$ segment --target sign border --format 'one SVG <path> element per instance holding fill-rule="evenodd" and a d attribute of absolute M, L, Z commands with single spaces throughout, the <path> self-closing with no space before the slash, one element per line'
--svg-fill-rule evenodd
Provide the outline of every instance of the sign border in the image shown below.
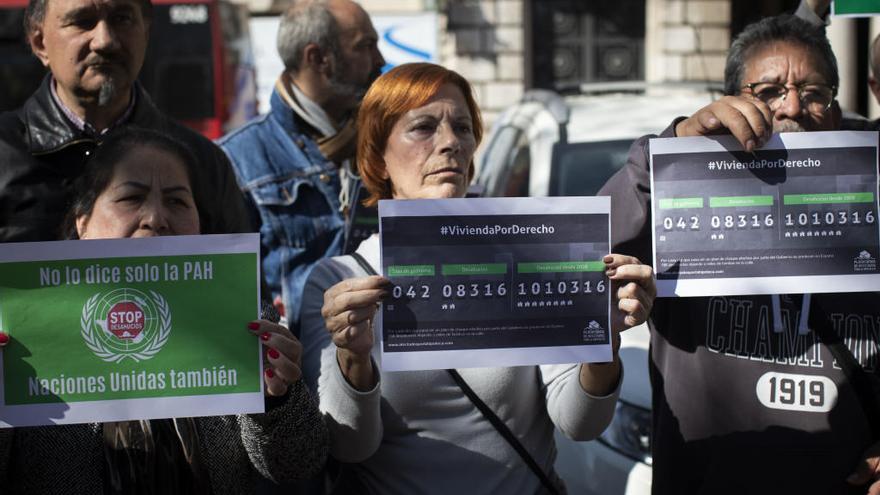
<path fill-rule="evenodd" d="M 752 277 L 665 279 L 656 278 L 657 297 L 689 297 L 807 293 L 831 293 L 870 292 L 880 290 L 880 274 L 856 274 Z M 712 152 L 744 151 L 742 146 L 732 135 L 664 138 L 653 138 L 649 140 L 649 170 L 650 186 L 652 264 L 656 269 L 657 253 L 656 224 L 653 219 L 658 219 L 655 200 L 654 155 Z M 874 131 L 814 131 L 814 132 L 775 133 L 761 150 L 792 149 L 818 149 L 864 147 L 874 147 L 876 164 L 878 161 L 878 133 Z M 875 190 L 880 191 L 880 174 L 875 167 Z M 874 206 L 880 213 L 880 194 L 875 194 Z M 878 229 L 878 244 L 880 244 L 880 229 Z"/>
<path fill-rule="evenodd" d="M 466 349 L 431 351 L 400 351 L 389 353 L 384 352 L 384 335 L 383 312 L 380 308 L 375 317 L 378 352 L 377 362 L 383 371 L 408 371 L 455 368 L 496 367 L 553 364 L 568 364 L 588 362 L 609 362 L 614 358 L 611 348 L 612 316 L 610 280 L 606 295 L 608 307 L 606 326 L 610 339 L 607 344 L 537 347 Z M 469 198 L 406 200 L 379 200 L 380 229 L 379 258 L 381 265 L 383 258 L 381 236 L 382 217 L 392 216 L 403 217 L 436 216 L 540 215 L 550 212 L 554 215 L 577 214 L 608 214 L 608 237 L 609 251 L 612 247 L 611 230 L 611 198 L 607 196 L 565 197 Z M 536 354 L 541 356 L 541 363 L 536 363 Z"/>

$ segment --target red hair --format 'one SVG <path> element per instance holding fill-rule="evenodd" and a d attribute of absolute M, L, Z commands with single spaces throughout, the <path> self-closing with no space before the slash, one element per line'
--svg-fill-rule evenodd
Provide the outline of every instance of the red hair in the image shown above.
<path fill-rule="evenodd" d="M 358 132 L 357 153 L 358 169 L 364 184 L 370 195 L 363 203 L 368 206 L 375 206 L 379 199 L 391 199 L 391 186 L 389 181 L 383 177 L 385 167 L 384 154 L 388 139 L 395 124 L 406 112 L 424 105 L 446 84 L 453 84 L 461 90 L 470 112 L 474 137 L 477 147 L 481 141 L 483 129 L 479 108 L 476 103 L 470 83 L 458 73 L 435 64 L 425 63 L 409 63 L 397 66 L 381 76 L 371 85 L 362 102 L 358 113 L 357 128 Z M 472 156 L 468 172 L 468 182 L 474 176 L 474 165 Z"/>

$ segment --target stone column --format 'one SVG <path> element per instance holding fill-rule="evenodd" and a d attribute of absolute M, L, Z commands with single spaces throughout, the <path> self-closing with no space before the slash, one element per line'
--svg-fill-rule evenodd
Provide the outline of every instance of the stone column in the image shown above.
<path fill-rule="evenodd" d="M 524 0 L 461 0 L 448 3 L 441 20 L 440 39 L 440 63 L 458 72 L 468 79 L 474 87 L 477 99 L 483 113 L 486 128 L 490 127 L 498 113 L 519 100 L 524 92 L 524 30 L 523 23 L 528 21 L 523 18 Z"/>
<path fill-rule="evenodd" d="M 646 0 L 646 78 L 649 82 L 670 81 L 723 81 L 723 66 L 730 40 L 730 0 Z"/>
<path fill-rule="evenodd" d="M 857 107 L 857 96 L 856 85 L 864 82 L 854 80 L 857 73 L 857 65 L 856 55 L 857 51 L 856 40 L 856 20 L 849 18 L 838 18 L 833 19 L 826 32 L 836 57 L 840 76 L 840 86 L 837 99 L 843 109 L 852 109 Z"/>

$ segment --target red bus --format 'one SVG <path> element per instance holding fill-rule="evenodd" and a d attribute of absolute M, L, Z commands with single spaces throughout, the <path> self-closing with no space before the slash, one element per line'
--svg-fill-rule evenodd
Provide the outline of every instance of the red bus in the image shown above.
<path fill-rule="evenodd" d="M 153 17 L 149 44 L 143 68 L 139 76 L 140 81 L 162 111 L 213 140 L 257 115 L 257 103 L 255 69 L 248 27 L 247 7 L 222 0 L 153 0 Z M 0 0 L 0 111 L 14 109 L 21 105 L 40 83 L 45 71 L 25 42 L 22 21 L 27 0 Z"/>

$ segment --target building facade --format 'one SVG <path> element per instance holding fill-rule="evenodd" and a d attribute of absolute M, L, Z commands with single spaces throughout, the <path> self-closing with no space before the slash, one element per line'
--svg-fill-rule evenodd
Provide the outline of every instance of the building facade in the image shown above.
<path fill-rule="evenodd" d="M 766 16 L 796 10 L 799 0 L 625 0 L 610 2 L 590 2 L 582 0 L 361 0 L 362 5 L 373 15 L 409 14 L 429 11 L 437 14 L 437 61 L 461 73 L 472 82 L 488 125 L 500 111 L 519 100 L 528 88 L 543 88 L 575 92 L 581 84 L 638 80 L 652 82 L 718 82 L 722 81 L 725 56 L 731 39 L 748 24 Z M 867 89 L 869 43 L 880 30 L 880 19 L 855 19 L 833 18 L 827 31 L 838 59 L 841 76 L 839 99 L 843 108 L 877 118 L 880 111 Z M 249 0 L 253 15 L 262 15 L 280 12 L 285 2 L 278 0 Z"/>

